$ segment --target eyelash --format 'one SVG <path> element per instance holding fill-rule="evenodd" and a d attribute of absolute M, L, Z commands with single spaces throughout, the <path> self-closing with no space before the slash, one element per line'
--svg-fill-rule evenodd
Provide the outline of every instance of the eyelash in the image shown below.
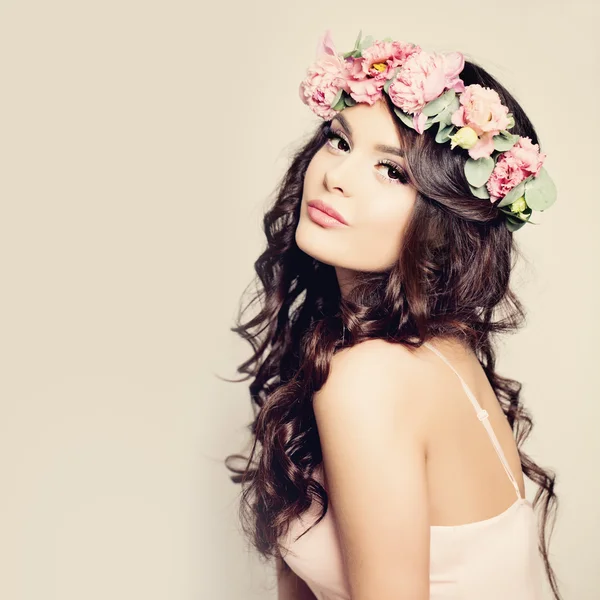
<path fill-rule="evenodd" d="M 403 169 L 397 164 L 385 159 L 383 159 L 377 163 L 377 166 L 384 165 L 394 170 L 399 175 L 396 179 L 383 176 L 378 171 L 377 175 L 385 181 L 390 182 L 397 185 L 408 184 L 409 180 L 407 175 Z M 340 131 L 329 128 L 324 132 L 328 141 L 328 146 L 334 150 L 339 151 L 338 149 L 333 147 L 329 142 L 334 138 L 338 138 L 345 142 L 349 147 L 349 143 Z"/>

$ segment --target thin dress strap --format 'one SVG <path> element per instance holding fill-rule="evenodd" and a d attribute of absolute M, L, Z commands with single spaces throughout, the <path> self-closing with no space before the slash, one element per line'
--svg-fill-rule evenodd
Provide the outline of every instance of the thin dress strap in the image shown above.
<path fill-rule="evenodd" d="M 518 498 L 522 498 L 518 484 L 511 470 L 507 460 L 489 421 L 489 416 L 487 411 L 481 407 L 473 394 L 462 377 L 453 366 L 441 352 L 426 341 L 422 344 L 427 347 L 441 358 L 454 372 L 458 377 L 461 382 L 462 386 L 474 407 L 477 413 L 477 416 L 484 426 L 501 461 L 504 468 L 516 491 Z"/>

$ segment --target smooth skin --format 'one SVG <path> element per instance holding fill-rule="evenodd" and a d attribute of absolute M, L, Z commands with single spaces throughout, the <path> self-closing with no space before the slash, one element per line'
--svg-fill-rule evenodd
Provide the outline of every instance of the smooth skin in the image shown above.
<path fill-rule="evenodd" d="M 276 559 L 277 587 L 278 594 L 276 600 L 316 600 L 316 596 L 312 592 L 306 583 L 295 572 L 290 569 L 284 571 L 282 567 L 282 558 Z"/>
<path fill-rule="evenodd" d="M 326 483 L 331 503 L 335 505 L 342 555 L 346 563 L 352 600 L 429 600 L 430 525 L 459 525 L 488 519 L 505 511 L 517 497 L 489 438 L 454 372 L 428 348 L 422 347 L 413 354 L 400 345 L 381 340 L 369 340 L 334 354 L 326 383 L 312 398 L 321 443 Z M 378 144 L 401 146 L 390 115 L 381 103 L 370 106 L 361 103 L 342 112 L 352 131 L 345 135 L 347 142 L 336 139 L 316 153 L 307 170 L 296 241 L 302 250 L 335 268 L 342 295 L 352 287 L 353 274 L 362 270 L 386 270 L 396 259 L 403 230 L 414 204 L 416 191 L 410 184 L 398 183 L 394 172 L 379 162 L 392 156 L 375 149 Z M 510 426 L 479 362 L 471 350 L 456 340 L 437 338 L 429 342 L 441 351 L 463 377 L 483 408 L 488 411 L 491 424 L 524 496 L 525 492 L 520 460 Z M 348 228 L 323 228 L 308 219 L 305 202 L 316 197 L 333 205 L 348 220 Z M 314 600 L 314 596 L 296 575 L 279 578 L 279 600 Z M 402 157 L 392 157 L 401 167 Z"/>
<path fill-rule="evenodd" d="M 417 189 L 405 182 L 404 157 L 377 148 L 381 145 L 402 150 L 398 134 L 384 101 L 379 100 L 372 106 L 360 103 L 344 110 L 332 120 L 332 129 L 338 137 L 328 139 L 312 159 L 305 174 L 299 222 L 295 234 L 295 240 L 300 249 L 314 258 L 335 267 L 340 284 L 350 281 L 353 273 L 359 271 L 382 271 L 391 267 L 397 260 L 404 230 L 416 200 Z M 347 220 L 348 226 L 339 228 L 325 228 L 311 220 L 307 211 L 307 202 L 318 198 L 334 207 Z"/>

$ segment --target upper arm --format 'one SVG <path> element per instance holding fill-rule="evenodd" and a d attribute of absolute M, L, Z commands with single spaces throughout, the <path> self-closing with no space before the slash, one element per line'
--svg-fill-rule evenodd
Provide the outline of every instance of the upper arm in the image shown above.
<path fill-rule="evenodd" d="M 277 600 L 316 600 L 316 598 L 306 583 L 293 571 L 289 567 L 285 567 L 282 560 L 279 556 L 276 560 L 277 584 Z"/>
<path fill-rule="evenodd" d="M 343 556 L 346 563 L 352 600 L 425 600 L 429 598 L 429 556 L 430 526 L 428 512 L 425 445 L 422 420 L 424 412 L 419 403 L 419 380 L 418 359 L 402 346 L 390 344 L 381 340 L 369 340 L 333 355 L 327 380 L 313 398 L 314 409 L 322 449 L 328 492 L 335 510 Z"/>

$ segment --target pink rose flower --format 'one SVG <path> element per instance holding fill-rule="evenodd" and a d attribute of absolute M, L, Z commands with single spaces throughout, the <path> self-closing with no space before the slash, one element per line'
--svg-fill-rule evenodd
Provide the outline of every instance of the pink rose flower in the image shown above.
<path fill-rule="evenodd" d="M 533 144 L 529 137 L 520 137 L 513 147 L 499 156 L 494 169 L 486 185 L 490 195 L 490 201 L 493 203 L 504 196 L 525 179 L 531 176 L 536 176 L 541 168 L 546 157 L 545 153 L 539 153 L 539 144 Z"/>
<path fill-rule="evenodd" d="M 494 150 L 494 146 L 493 137 L 497 132 L 486 132 L 479 136 L 478 142 L 472 147 L 468 150 L 469 156 L 475 160 L 479 158 L 485 157 L 489 157 Z"/>
<path fill-rule="evenodd" d="M 393 103 L 406 113 L 411 114 L 419 113 L 426 104 L 441 95 L 445 90 L 450 89 L 460 92 L 464 89 L 464 84 L 458 75 L 464 69 L 464 56 L 459 52 L 441 54 L 421 50 L 409 56 L 389 87 L 388 92 Z"/>
<path fill-rule="evenodd" d="M 479 135 L 489 132 L 495 135 L 506 128 L 509 123 L 508 112 L 508 107 L 502 105 L 501 100 L 497 92 L 490 88 L 485 88 L 478 84 L 473 84 L 466 87 L 464 91 L 460 96 L 460 108 L 452 116 L 452 123 L 459 127 L 468 126 L 475 130 Z"/>
<path fill-rule="evenodd" d="M 307 74 L 299 87 L 299 95 L 302 102 L 309 106 L 317 115 L 326 120 L 333 118 L 337 112 L 331 108 L 331 104 L 341 88 L 348 92 L 347 82 L 348 74 L 347 65 L 336 52 L 329 29 L 319 42 L 317 50 L 317 58 L 314 64 L 307 69 Z"/>

